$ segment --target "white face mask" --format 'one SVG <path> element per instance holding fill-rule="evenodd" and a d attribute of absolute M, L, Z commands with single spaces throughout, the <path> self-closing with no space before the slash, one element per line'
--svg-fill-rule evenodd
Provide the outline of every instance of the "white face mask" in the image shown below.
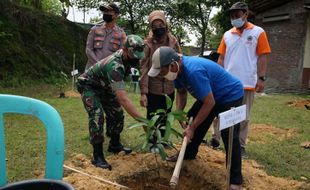
<path fill-rule="evenodd" d="M 177 63 L 178 71 L 176 72 L 174 72 L 170 71 L 170 65 L 169 68 L 169 72 L 163 77 L 166 78 L 168 80 L 172 81 L 176 79 L 178 74 L 179 68 L 179 66 L 178 62 L 174 62 L 176 65 Z"/>
<path fill-rule="evenodd" d="M 244 25 L 245 21 L 246 20 L 241 19 L 243 18 L 241 17 L 237 19 L 232 20 L 234 19 L 231 19 L 231 22 L 232 26 L 237 27 L 235 28 L 240 28 Z"/>

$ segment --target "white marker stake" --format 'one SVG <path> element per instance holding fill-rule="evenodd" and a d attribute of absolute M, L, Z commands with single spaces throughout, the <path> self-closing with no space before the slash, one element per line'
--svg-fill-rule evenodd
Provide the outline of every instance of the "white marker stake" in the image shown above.
<path fill-rule="evenodd" d="M 71 73 L 72 77 L 72 92 L 74 89 L 75 79 L 75 75 L 79 74 L 78 73 L 78 70 L 75 69 L 75 52 L 73 55 L 73 68 L 71 69 L 73 69 Z"/>
<path fill-rule="evenodd" d="M 229 190 L 230 182 L 231 158 L 232 160 L 232 149 L 233 141 L 234 125 L 235 125 L 246 119 L 246 105 L 243 105 L 236 108 L 232 108 L 232 109 L 219 114 L 219 129 L 222 130 L 228 128 L 229 128 L 228 150 L 226 151 L 228 152 L 227 159 L 227 168 L 226 179 L 227 189 Z"/>

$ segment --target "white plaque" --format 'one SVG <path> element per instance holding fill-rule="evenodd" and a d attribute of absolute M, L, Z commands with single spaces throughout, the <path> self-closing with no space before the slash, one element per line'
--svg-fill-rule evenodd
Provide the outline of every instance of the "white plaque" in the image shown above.
<path fill-rule="evenodd" d="M 77 70 L 73 70 L 71 73 L 72 76 L 74 76 L 78 74 L 78 70 L 76 69 Z"/>
<path fill-rule="evenodd" d="M 245 120 L 246 118 L 246 105 L 242 105 L 242 106 L 237 107 L 227 111 L 223 112 L 219 114 L 219 129 L 222 130 L 228 128 Z"/>

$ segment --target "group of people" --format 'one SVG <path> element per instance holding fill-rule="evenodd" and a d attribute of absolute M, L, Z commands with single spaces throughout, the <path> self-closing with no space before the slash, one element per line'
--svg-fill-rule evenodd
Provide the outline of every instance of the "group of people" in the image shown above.
<path fill-rule="evenodd" d="M 136 35 L 126 35 L 124 31 L 116 25 L 116 20 L 120 12 L 118 6 L 113 3 L 99 7 L 103 14 L 104 23 L 91 29 L 87 39 L 86 52 L 88 60 L 84 73 L 79 76 L 77 82 L 77 88 L 81 95 L 84 106 L 88 114 L 90 142 L 93 147 L 93 156 L 92 163 L 97 167 L 111 170 L 111 166 L 106 160 L 103 153 L 104 129 L 104 118 L 106 122 L 106 136 L 110 137 L 108 151 L 115 153 L 123 151 L 127 154 L 131 153 L 131 149 L 123 146 L 119 139 L 124 126 L 124 117 L 123 108 L 134 118 L 142 117 L 127 95 L 124 79 L 132 67 L 140 69 L 141 74 L 140 85 L 141 92 L 140 105 L 147 108 L 147 118 L 151 118 L 151 113 L 159 109 L 166 109 L 165 95 L 169 96 L 173 102 L 176 98 L 176 110 L 183 110 L 187 102 L 188 91 L 196 100 L 188 112 L 188 117 L 194 117 L 193 122 L 184 129 L 183 135 L 189 139 L 184 158 L 189 161 L 195 159 L 198 152 L 198 148 L 214 119 L 222 112 L 243 104 L 247 104 L 247 119 L 254 97 L 255 91 L 262 91 L 265 87 L 267 54 L 271 52 L 266 35 L 263 29 L 247 21 L 248 13 L 248 8 L 245 3 L 237 2 L 230 9 L 230 17 L 233 28 L 225 33 L 218 50 L 220 54 L 218 63 L 203 58 L 183 55 L 177 39 L 171 34 L 164 12 L 159 10 L 151 12 L 148 19 L 150 30 L 148 35 L 144 40 Z M 242 164 L 241 153 L 242 149 L 245 145 L 248 128 L 248 118 L 245 125 L 236 124 L 233 136 L 232 157 L 230 183 L 230 190 L 241 189 L 242 180 L 241 168 Z M 226 151 L 228 147 L 228 128 L 220 132 Z M 218 131 L 216 136 L 220 136 Z"/>

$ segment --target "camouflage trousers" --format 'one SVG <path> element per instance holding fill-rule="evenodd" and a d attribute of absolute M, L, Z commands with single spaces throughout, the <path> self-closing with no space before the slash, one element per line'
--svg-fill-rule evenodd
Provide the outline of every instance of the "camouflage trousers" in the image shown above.
<path fill-rule="evenodd" d="M 84 83 L 78 81 L 77 84 L 78 91 L 81 93 L 81 97 L 84 105 L 84 107 L 88 114 L 89 127 L 90 143 L 95 144 L 102 143 L 104 140 L 103 132 L 104 118 L 104 113 L 106 116 L 106 129 L 108 135 L 118 135 L 122 132 L 124 124 L 124 114 L 120 104 L 119 103 L 115 94 L 110 87 L 103 87 L 99 86 L 94 87 L 87 84 L 82 84 Z"/>

